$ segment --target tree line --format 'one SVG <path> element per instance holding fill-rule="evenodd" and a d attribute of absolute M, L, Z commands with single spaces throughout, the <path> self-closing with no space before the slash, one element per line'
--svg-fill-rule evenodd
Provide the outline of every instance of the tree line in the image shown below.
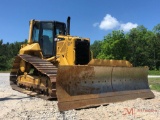
<path fill-rule="evenodd" d="M 133 65 L 134 66 L 148 66 L 151 70 L 160 69 L 160 24 L 159 24 L 154 27 L 152 31 L 148 30 L 143 26 L 139 26 L 136 28 L 131 29 L 128 33 L 125 33 L 121 30 L 119 30 L 113 31 L 105 36 L 104 36 L 103 40 L 95 40 L 93 44 L 90 46 L 93 53 L 93 57 L 99 59 L 107 59 L 122 60 L 126 60 L 130 61 Z M 3 40 L 0 40 L 0 71 L 10 70 L 11 69 L 14 58 L 18 53 L 21 47 L 21 45 L 27 42 L 27 39 L 23 42 L 5 43 L 4 45 Z"/>
<path fill-rule="evenodd" d="M 155 26 L 152 31 L 148 30 L 142 25 L 132 29 L 127 33 L 125 33 L 121 30 L 112 31 L 112 32 L 105 36 L 104 36 L 103 40 L 97 40 L 91 45 L 91 49 L 93 52 L 93 57 L 99 59 L 107 59 L 122 60 L 126 60 L 130 61 L 133 65 L 134 66 L 148 66 L 150 70 L 159 70 L 160 68 L 160 24 L 159 24 Z"/>
<path fill-rule="evenodd" d="M 22 44 L 26 43 L 27 40 L 24 41 L 26 42 L 22 42 L 8 43 L 8 41 L 5 45 L 3 42 L 3 40 L 0 40 L 0 71 L 6 71 L 11 69 L 14 58 L 18 53 L 20 49 Z"/>

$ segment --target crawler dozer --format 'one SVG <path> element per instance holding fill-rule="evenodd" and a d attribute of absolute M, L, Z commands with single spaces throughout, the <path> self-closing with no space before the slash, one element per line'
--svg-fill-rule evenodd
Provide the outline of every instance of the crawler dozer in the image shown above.
<path fill-rule="evenodd" d="M 30 26 L 28 43 L 22 45 L 18 55 L 16 56 L 11 70 L 10 77 L 10 81 L 11 87 L 15 90 L 35 96 L 43 98 L 48 99 L 54 98 L 58 100 L 58 106 L 60 111 L 63 111 L 72 109 L 76 109 L 94 106 L 107 104 L 112 102 L 116 102 L 133 99 L 140 98 L 146 99 L 147 98 L 154 98 L 154 95 L 149 88 L 147 74 L 148 76 L 148 67 L 133 67 L 131 63 L 125 60 L 107 60 L 93 59 L 93 54 L 90 50 L 90 39 L 70 35 L 70 17 L 68 17 L 66 24 L 62 22 L 54 21 L 44 21 L 30 20 Z"/>

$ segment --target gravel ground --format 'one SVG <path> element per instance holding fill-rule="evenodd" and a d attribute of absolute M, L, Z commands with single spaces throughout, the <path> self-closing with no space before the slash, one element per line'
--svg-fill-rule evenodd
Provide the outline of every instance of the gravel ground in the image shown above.
<path fill-rule="evenodd" d="M 0 120 L 53 120 L 104 120 L 122 120 L 120 119 L 127 120 L 135 119 L 138 120 L 160 120 L 160 92 L 153 91 L 156 97 L 153 99 L 143 100 L 139 98 L 138 99 L 117 103 L 112 103 L 106 106 L 100 106 L 95 108 L 76 110 L 71 110 L 60 113 L 57 106 L 57 101 L 46 101 L 39 98 L 30 97 L 26 95 L 12 90 L 9 84 L 9 74 L 7 73 L 0 73 Z"/>

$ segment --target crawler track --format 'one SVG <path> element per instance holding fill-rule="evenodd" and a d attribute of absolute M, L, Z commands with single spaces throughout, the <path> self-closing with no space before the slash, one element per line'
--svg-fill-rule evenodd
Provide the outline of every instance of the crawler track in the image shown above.
<path fill-rule="evenodd" d="M 57 67 L 55 66 L 51 63 L 47 61 L 34 56 L 29 55 L 25 54 L 24 55 L 20 55 L 16 56 L 14 61 L 12 69 L 10 75 L 10 84 L 12 88 L 13 89 L 20 92 L 33 96 L 38 97 L 45 99 L 57 98 L 56 97 L 56 79 L 57 71 Z M 18 73 L 19 71 L 20 65 L 20 61 L 23 60 L 28 63 L 32 65 L 36 70 L 40 72 L 40 74 L 49 78 L 47 82 L 49 82 L 49 79 L 52 85 L 52 92 L 51 96 L 47 96 L 42 94 L 39 94 L 39 93 L 27 90 L 24 89 L 19 87 L 18 85 L 17 87 L 17 79 L 19 75 Z M 46 83 L 46 90 L 48 86 Z"/>

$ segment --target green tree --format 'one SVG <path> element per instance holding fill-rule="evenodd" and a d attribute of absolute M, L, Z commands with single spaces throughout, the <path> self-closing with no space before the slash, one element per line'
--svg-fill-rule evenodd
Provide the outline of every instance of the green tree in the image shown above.
<path fill-rule="evenodd" d="M 123 31 L 117 30 L 119 31 L 114 31 L 110 34 L 108 34 L 108 35 L 104 37 L 104 39 L 101 44 L 101 50 L 97 57 L 97 58 L 104 59 L 114 59 L 118 60 L 122 59 L 126 59 L 126 52 L 128 48 L 126 44 L 126 40 L 125 35 Z"/>
<path fill-rule="evenodd" d="M 160 24 L 158 24 L 158 25 L 154 27 L 154 32 L 149 30 L 142 25 L 132 29 L 126 34 L 123 33 L 125 32 L 118 30 L 119 31 L 114 31 L 111 33 L 105 36 L 103 40 L 101 41 L 95 41 L 93 45 L 91 45 L 91 49 L 92 49 L 94 53 L 96 53 L 94 57 L 102 59 L 114 59 L 118 60 L 123 59 L 128 60 L 135 66 L 149 66 L 150 69 L 154 69 L 156 68 L 158 69 L 160 65 Z"/>
<path fill-rule="evenodd" d="M 129 47 L 128 53 L 128 57 L 130 62 L 133 63 L 134 66 L 149 66 L 152 70 L 153 68 L 153 49 L 154 45 L 153 47 L 155 37 L 154 33 L 152 31 L 148 31 L 144 26 L 139 26 L 136 28 L 134 28 L 126 35 L 127 39 L 127 44 Z"/>
<path fill-rule="evenodd" d="M 3 45 L 3 40 L 0 40 L 0 70 L 7 70 L 8 68 L 8 63 L 7 65 L 8 60 L 7 55 L 7 47 L 4 43 Z"/>
<path fill-rule="evenodd" d="M 3 44 L 3 40 L 0 40 L 0 70 L 7 70 L 11 69 L 14 58 L 18 53 L 20 49 L 22 44 L 24 44 L 25 41 L 26 43 L 26 39 L 24 42 L 20 42 L 10 43 Z"/>
<path fill-rule="evenodd" d="M 153 29 L 154 32 L 156 37 L 154 43 L 154 61 L 156 69 L 160 69 L 160 24 L 156 25 Z"/>
<path fill-rule="evenodd" d="M 90 48 L 93 53 L 93 58 L 97 58 L 97 56 L 101 51 L 101 47 L 100 49 L 101 45 L 101 41 L 95 40 L 94 42 L 90 47 Z"/>

